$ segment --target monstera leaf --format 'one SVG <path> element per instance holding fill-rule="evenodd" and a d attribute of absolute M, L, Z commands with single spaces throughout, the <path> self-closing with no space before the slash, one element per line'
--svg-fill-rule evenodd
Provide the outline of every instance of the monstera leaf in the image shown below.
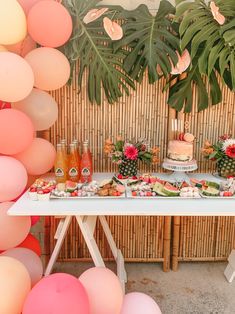
<path fill-rule="evenodd" d="M 111 40 L 104 30 L 103 25 L 103 17 L 108 16 L 114 18 L 115 14 L 119 13 L 123 9 L 120 7 L 109 7 L 110 10 L 96 20 L 88 24 L 84 24 L 83 19 L 89 10 L 94 9 L 100 1 L 96 0 L 68 0 L 63 2 L 69 11 L 73 19 L 73 33 L 69 43 L 64 46 L 64 51 L 70 62 L 73 68 L 78 59 L 79 61 L 78 83 L 81 87 L 82 80 L 85 70 L 87 70 L 87 86 L 89 98 L 91 102 L 101 103 L 101 89 L 103 88 L 105 95 L 110 103 L 117 101 L 122 95 L 123 89 L 128 95 L 129 91 L 129 87 L 135 88 L 134 83 L 122 68 L 127 52 L 122 49 L 120 49 L 114 53 Z"/>
<path fill-rule="evenodd" d="M 132 11 L 124 11 L 120 13 L 119 18 L 124 20 L 123 28 L 125 35 L 121 40 L 114 44 L 115 51 L 125 46 L 128 48 L 128 53 L 124 61 L 124 69 L 131 77 L 141 83 L 145 71 L 148 70 L 149 83 L 153 83 L 163 75 L 167 77 L 171 70 L 171 65 L 169 58 L 176 64 L 177 62 L 177 56 L 175 51 L 179 49 L 179 39 L 171 21 L 169 15 L 175 13 L 175 9 L 167 0 L 162 0 L 160 3 L 159 9 L 155 17 L 149 11 L 146 5 L 141 5 Z M 159 71 L 157 71 L 157 66 L 159 66 Z"/>

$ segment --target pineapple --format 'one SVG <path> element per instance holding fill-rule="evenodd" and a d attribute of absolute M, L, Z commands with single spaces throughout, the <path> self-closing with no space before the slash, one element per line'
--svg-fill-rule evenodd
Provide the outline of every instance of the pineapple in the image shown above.
<path fill-rule="evenodd" d="M 119 166 L 119 173 L 122 175 L 126 177 L 127 176 L 131 177 L 132 176 L 136 176 L 137 174 L 138 167 L 137 166 L 137 160 L 124 159 L 123 164 L 122 162 Z"/>
<path fill-rule="evenodd" d="M 230 158 L 226 156 L 224 157 L 218 161 L 217 165 L 218 169 L 218 172 L 221 177 L 226 177 L 226 178 L 230 176 L 235 176 L 235 158 Z"/>

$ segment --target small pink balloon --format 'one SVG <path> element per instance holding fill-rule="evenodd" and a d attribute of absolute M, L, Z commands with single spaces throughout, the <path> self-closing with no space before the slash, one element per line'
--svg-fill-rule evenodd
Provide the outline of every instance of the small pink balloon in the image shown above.
<path fill-rule="evenodd" d="M 26 169 L 28 174 L 31 175 L 41 175 L 48 172 L 53 166 L 55 161 L 56 155 L 56 151 L 53 145 L 48 141 L 44 139 L 38 138 L 34 138 L 32 143 L 25 151 L 14 156 L 14 157 L 22 163 Z"/>
<path fill-rule="evenodd" d="M 34 136 L 34 128 L 32 122 L 26 114 L 18 110 L 12 109 L 7 109 L 3 110 L 0 110 L 0 153 L 8 155 L 11 155 L 19 153 L 27 149 L 32 143 Z"/>
<path fill-rule="evenodd" d="M 7 49 L 9 51 L 19 55 L 23 57 L 32 50 L 36 48 L 36 43 L 28 34 L 25 39 L 22 41 L 13 45 L 9 45 L 5 46 Z"/>
<path fill-rule="evenodd" d="M 27 16 L 30 10 L 34 5 L 40 1 L 42 0 L 18 0 L 19 4 L 20 4 L 24 11 L 26 16 Z"/>
<path fill-rule="evenodd" d="M 50 313 L 63 314 L 67 313 L 70 314 L 86 314 L 93 313 L 89 311 L 89 304 L 87 295 L 85 290 L 79 280 L 72 276 L 67 274 L 57 273 L 44 278 L 37 284 L 34 287 L 28 295 L 23 308 L 22 314 L 52 314 Z"/>
<path fill-rule="evenodd" d="M 0 100 L 10 102 L 15 102 L 23 99 L 29 95 L 32 90 L 34 83 L 34 77 L 32 69 L 30 66 L 23 58 L 16 54 L 11 52 L 0 52 L 0 84 L 1 88 L 0 89 Z"/>
<path fill-rule="evenodd" d="M 28 97 L 18 102 L 12 104 L 12 107 L 19 110 L 23 112 L 30 118 L 33 123 L 35 130 L 39 131 L 48 129 L 54 124 L 58 117 L 58 107 L 57 103 L 53 97 L 48 93 L 44 91 L 34 88 Z"/>
<path fill-rule="evenodd" d="M 7 213 L 9 209 L 13 204 L 12 202 L 5 202 L 0 204 L 0 250 L 6 250 L 14 247 L 21 243 L 27 236 L 29 232 L 31 225 L 31 220 L 29 216 L 11 216 L 7 214 Z"/>
<path fill-rule="evenodd" d="M 92 314 L 120 314 L 121 309 L 123 300 L 123 293 L 121 285 L 119 280 L 117 276 L 113 272 L 106 268 L 102 267 L 95 267 L 89 269 L 82 274 L 79 279 L 85 288 L 88 295 L 90 306 L 90 310 Z"/>
<path fill-rule="evenodd" d="M 33 85 L 39 89 L 49 91 L 58 89 L 64 86 L 67 82 L 70 76 L 70 65 L 68 60 L 65 55 L 58 50 L 53 48 L 42 47 L 35 49 L 30 52 L 25 56 L 25 59 L 29 64 L 33 70 L 35 81 Z M 1 99 L 1 93 L 0 96 Z"/>
<path fill-rule="evenodd" d="M 40 220 L 40 216 L 31 216 L 31 226 L 34 226 L 36 224 L 38 224 L 36 223 Z"/>
<path fill-rule="evenodd" d="M 162 314 L 162 313 L 159 307 L 155 301 L 149 296 L 143 293 L 135 292 L 134 292 L 126 295 L 125 295 L 123 304 L 121 312 L 121 314 L 144 314 L 142 313 L 151 314 Z"/>
<path fill-rule="evenodd" d="M 63 5 L 55 1 L 45 0 L 39 2 L 32 7 L 28 15 L 27 23 L 28 25 L 28 31 L 32 38 L 38 43 L 42 46 L 51 47 L 58 47 L 63 45 L 70 38 L 72 31 L 72 19 L 68 11 Z"/>
<path fill-rule="evenodd" d="M 17 160 L 11 157 L 5 156 L 0 156 L 0 202 L 10 201 L 18 197 L 24 190 L 26 186 L 27 182 L 27 174 L 26 170 L 22 164 Z"/>
<path fill-rule="evenodd" d="M 23 306 L 25 300 L 31 288 L 31 284 L 30 277 L 27 270 L 23 264 L 17 260 L 13 258 L 5 256 L 0 256 L 0 314 L 17 314 L 21 313 Z"/>
<path fill-rule="evenodd" d="M 30 250 L 25 248 L 15 248 L 7 250 L 5 252 L 0 255 L 2 256 L 6 256 L 11 257 L 16 259 L 23 264 L 26 268 L 30 276 L 31 280 L 31 284 L 32 288 L 42 277 L 43 273 L 43 267 L 41 259 L 39 258 L 37 254 Z"/>

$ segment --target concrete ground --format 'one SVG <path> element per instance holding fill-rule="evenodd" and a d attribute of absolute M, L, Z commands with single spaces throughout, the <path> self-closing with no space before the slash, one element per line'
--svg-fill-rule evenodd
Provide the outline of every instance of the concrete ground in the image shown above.
<path fill-rule="evenodd" d="M 231 285 L 227 282 L 223 274 L 225 268 L 227 263 L 180 263 L 179 271 L 175 272 L 163 273 L 161 264 L 133 263 L 127 263 L 126 266 L 128 277 L 128 282 L 126 288 L 127 292 L 136 291 L 145 293 L 153 297 L 160 307 L 163 314 L 235 314 L 235 280 Z M 72 263 L 57 263 L 54 272 L 66 272 L 78 276 L 85 270 L 94 265 L 89 263 Z M 111 269 L 115 271 L 115 264 L 110 262 L 107 266 Z M 148 314 L 147 312 L 142 314 Z"/>

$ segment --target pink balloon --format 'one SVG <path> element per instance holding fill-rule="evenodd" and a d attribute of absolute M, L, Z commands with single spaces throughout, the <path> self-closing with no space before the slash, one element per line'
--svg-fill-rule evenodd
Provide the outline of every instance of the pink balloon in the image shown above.
<path fill-rule="evenodd" d="M 52 96 L 48 93 L 44 91 L 34 88 L 28 97 L 18 102 L 12 104 L 13 108 L 17 109 L 23 112 L 30 118 L 33 123 L 35 130 L 39 131 L 48 129 L 54 124 L 58 117 L 58 106 L 56 102 Z"/>
<path fill-rule="evenodd" d="M 25 56 L 25 60 L 29 63 L 33 71 L 35 80 L 34 86 L 40 89 L 48 91 L 51 90 L 55 90 L 60 88 L 64 86 L 67 82 L 70 76 L 70 65 L 68 60 L 63 53 L 53 48 L 42 47 L 33 50 Z M 1 93 L 0 96 L 1 99 Z"/>
<path fill-rule="evenodd" d="M 5 156 L 0 156 L 0 202 L 10 201 L 18 197 L 24 190 L 26 186 L 27 182 L 27 173 L 23 165 L 17 160 L 11 157 Z"/>
<path fill-rule="evenodd" d="M 30 277 L 27 270 L 24 265 L 17 260 L 13 258 L 5 256 L 0 256 L 0 314 L 17 314 L 21 313 L 25 299 L 30 290 L 31 286 Z"/>
<path fill-rule="evenodd" d="M 18 1 L 23 9 L 25 13 L 26 17 L 27 16 L 30 10 L 37 2 L 42 1 L 40 0 L 18 0 Z"/>
<path fill-rule="evenodd" d="M 33 140 L 34 136 L 34 130 L 33 125 L 31 121 L 26 114 L 18 110 L 12 109 L 6 109 L 0 111 L 0 153 L 10 155 L 16 154 L 21 152 L 28 148 L 31 144 Z"/>
<path fill-rule="evenodd" d="M 0 250 L 6 250 L 14 247 L 21 243 L 27 236 L 29 232 L 31 225 L 31 220 L 29 216 L 11 216 L 6 213 L 13 204 L 12 202 L 5 202 L 0 204 Z"/>
<path fill-rule="evenodd" d="M 19 55 L 23 57 L 32 50 L 36 48 L 36 43 L 28 34 L 25 39 L 22 41 L 13 45 L 9 45 L 5 46 L 7 49 L 9 51 Z"/>
<path fill-rule="evenodd" d="M 44 278 L 31 290 L 28 296 L 24 305 L 22 313 L 25 314 L 49 314 L 53 313 L 58 314 L 87 314 L 91 313 L 89 309 L 88 297 L 84 288 L 78 279 L 70 275 L 61 273 L 57 273 Z"/>
<path fill-rule="evenodd" d="M 6 256 L 11 257 L 16 259 L 23 264 L 26 268 L 30 276 L 31 280 L 31 284 L 32 288 L 42 277 L 43 273 L 43 267 L 41 259 L 39 258 L 37 254 L 30 250 L 25 248 L 15 248 L 7 250 L 5 252 L 0 255 L 2 256 Z"/>
<path fill-rule="evenodd" d="M 25 151 L 14 156 L 14 157 L 22 163 L 25 167 L 29 175 L 41 175 L 49 171 L 53 166 L 55 161 L 56 155 L 56 151 L 53 145 L 48 141 L 44 139 L 38 138 L 34 138 L 32 143 Z"/>
<path fill-rule="evenodd" d="M 0 99 L 4 101 L 11 102 L 15 102 L 23 99 L 29 95 L 32 90 L 34 83 L 34 77 L 33 72 L 29 64 L 21 57 L 11 52 L 0 52 L 0 70 L 1 68 L 0 75 Z"/>
<path fill-rule="evenodd" d="M 89 269 L 82 274 L 79 279 L 85 288 L 88 295 L 90 306 L 90 310 L 92 314 L 120 314 L 121 309 L 123 300 L 123 292 L 118 278 L 113 272 L 106 268 L 102 267 L 95 267 Z"/>
<path fill-rule="evenodd" d="M 161 311 L 159 307 L 155 301 L 150 297 L 146 294 L 137 292 L 133 292 L 126 295 L 125 294 L 123 305 L 121 312 L 121 314 L 144 314 L 142 313 L 151 314 L 161 314 Z"/>
<path fill-rule="evenodd" d="M 39 2 L 32 7 L 28 15 L 27 23 L 28 25 L 28 31 L 32 38 L 38 43 L 42 46 L 51 47 L 57 47 L 61 46 L 70 38 L 72 31 L 72 19 L 67 10 L 63 5 L 55 1 L 45 0 Z"/>
<path fill-rule="evenodd" d="M 34 226 L 36 224 L 38 224 L 36 223 L 40 220 L 40 216 L 31 216 L 31 226 Z"/>

